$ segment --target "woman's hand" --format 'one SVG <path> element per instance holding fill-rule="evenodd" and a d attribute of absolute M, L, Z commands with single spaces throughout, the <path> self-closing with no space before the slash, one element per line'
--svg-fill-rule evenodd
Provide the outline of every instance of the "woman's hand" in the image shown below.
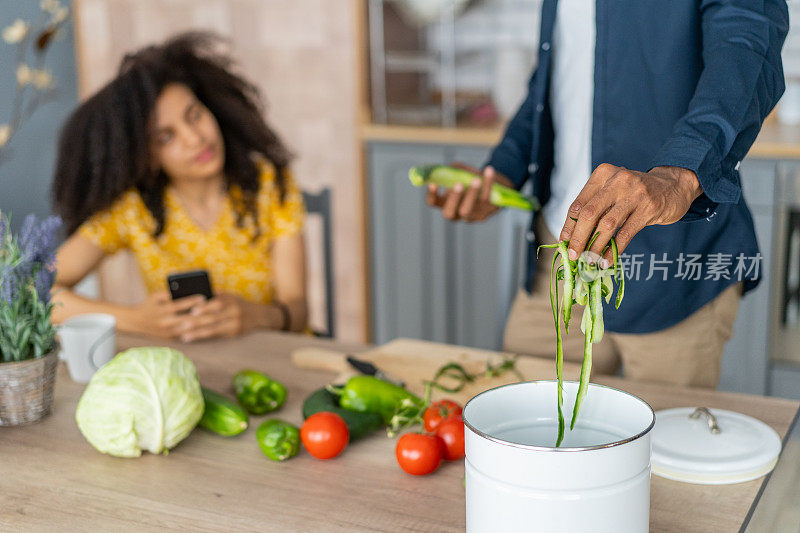
<path fill-rule="evenodd" d="M 193 307 L 188 315 L 182 317 L 178 334 L 181 341 L 185 342 L 216 337 L 233 337 L 247 332 L 258 326 L 258 318 L 262 313 L 262 306 L 248 302 L 235 295 L 224 293 L 215 295 L 211 300 L 204 301 Z"/>
<path fill-rule="evenodd" d="M 184 331 L 186 319 L 191 316 L 191 311 L 200 307 L 205 303 L 205 297 L 201 295 L 190 296 L 172 301 L 169 293 L 165 291 L 149 295 L 143 303 L 131 309 L 129 322 L 132 326 L 130 329 L 137 333 L 166 338 L 176 338 Z"/>

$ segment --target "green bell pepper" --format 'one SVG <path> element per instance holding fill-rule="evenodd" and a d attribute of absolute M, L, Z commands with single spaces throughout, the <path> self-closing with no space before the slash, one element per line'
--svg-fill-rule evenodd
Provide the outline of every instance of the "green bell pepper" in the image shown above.
<path fill-rule="evenodd" d="M 340 407 L 358 412 L 377 413 L 382 417 L 384 424 L 389 424 L 397 411 L 401 408 L 423 409 L 424 401 L 404 388 L 389 382 L 367 375 L 359 375 L 350 378 L 344 387 L 330 387 L 329 390 L 340 397 L 339 402 Z"/>
<path fill-rule="evenodd" d="M 256 435 L 259 446 L 266 457 L 275 461 L 283 461 L 295 456 L 299 452 L 301 439 L 299 430 L 296 426 L 278 419 L 272 419 L 264 422 L 257 428 Z"/>
<path fill-rule="evenodd" d="M 264 374 L 253 370 L 242 370 L 233 377 L 233 386 L 239 403 L 250 413 L 256 415 L 264 414 L 277 410 L 285 403 L 287 396 L 287 390 L 283 385 Z"/>

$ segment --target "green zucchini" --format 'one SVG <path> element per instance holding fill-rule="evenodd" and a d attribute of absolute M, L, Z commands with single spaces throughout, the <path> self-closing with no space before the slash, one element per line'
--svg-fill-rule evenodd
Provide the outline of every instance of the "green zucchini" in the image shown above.
<path fill-rule="evenodd" d="M 374 413 L 357 412 L 340 407 L 338 403 L 338 397 L 324 388 L 315 391 L 306 398 L 302 406 L 302 412 L 304 419 L 318 412 L 332 412 L 341 416 L 344 420 L 348 428 L 351 442 L 375 431 L 383 426 L 383 421 L 381 415 Z"/>
<path fill-rule="evenodd" d="M 419 187 L 431 184 L 450 189 L 460 182 L 465 188 L 470 186 L 474 179 L 482 179 L 481 176 L 467 170 L 445 165 L 426 165 L 412 167 L 409 172 L 409 179 L 413 185 Z M 490 203 L 499 207 L 507 207 L 531 211 L 538 211 L 541 207 L 540 203 L 537 198 L 525 196 L 515 189 L 496 183 L 492 185 L 490 196 Z"/>
<path fill-rule="evenodd" d="M 204 428 L 223 436 L 235 436 L 247 429 L 249 421 L 248 416 L 244 409 L 234 402 L 226 397 L 208 389 L 202 387 L 202 393 L 205 405 L 205 409 L 199 425 Z"/>

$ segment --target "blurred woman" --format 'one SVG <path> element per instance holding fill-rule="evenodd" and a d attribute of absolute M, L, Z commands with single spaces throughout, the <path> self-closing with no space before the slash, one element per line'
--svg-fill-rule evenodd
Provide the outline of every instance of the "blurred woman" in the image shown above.
<path fill-rule="evenodd" d="M 55 209 L 63 219 L 69 236 L 57 253 L 57 290 L 54 317 L 57 322 L 79 313 L 104 312 L 116 316 L 118 330 L 190 341 L 210 337 L 237 335 L 256 328 L 299 331 L 306 327 L 305 260 L 302 232 L 304 213 L 301 195 L 288 169 L 290 154 L 264 119 L 257 88 L 231 71 L 231 59 L 217 51 L 218 39 L 208 34 L 192 33 L 178 36 L 159 46 L 150 46 L 123 59 L 118 76 L 76 110 L 62 129 L 53 193 Z M 125 306 L 83 298 L 70 290 L 108 255 L 127 248 L 134 254 L 149 295 L 141 305 Z M 168 274 L 199 269 L 208 270 L 215 297 L 191 296 L 173 301 L 166 290 Z"/>

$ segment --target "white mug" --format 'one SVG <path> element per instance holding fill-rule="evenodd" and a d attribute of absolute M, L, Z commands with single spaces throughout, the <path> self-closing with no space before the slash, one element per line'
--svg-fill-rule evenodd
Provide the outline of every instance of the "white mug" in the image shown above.
<path fill-rule="evenodd" d="M 98 369 L 113 358 L 115 351 L 115 329 L 116 321 L 114 316 L 100 313 L 78 315 L 66 320 L 58 329 L 61 346 L 60 358 L 66 361 L 71 378 L 77 382 L 86 383 Z"/>

